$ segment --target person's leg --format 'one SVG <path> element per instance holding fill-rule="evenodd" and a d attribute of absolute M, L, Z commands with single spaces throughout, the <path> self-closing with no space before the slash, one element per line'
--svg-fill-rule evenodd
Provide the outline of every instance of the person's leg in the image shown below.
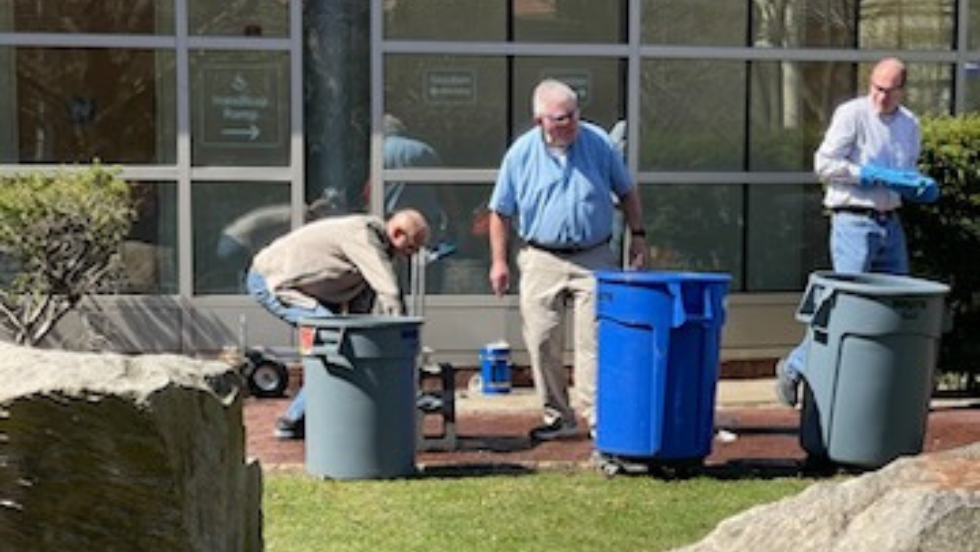
<path fill-rule="evenodd" d="M 574 301 L 574 370 L 573 405 L 588 422 L 590 430 L 595 427 L 595 412 L 597 369 L 597 329 L 595 292 L 596 286 L 594 270 L 608 270 L 614 267 L 614 255 L 607 247 L 599 247 L 575 257 L 569 265 L 569 285 Z"/>
<path fill-rule="evenodd" d="M 332 312 L 322 305 L 310 308 L 284 304 L 270 291 L 264 278 L 259 273 L 250 270 L 246 278 L 246 287 L 250 295 L 261 305 L 272 314 L 283 320 L 295 328 L 300 320 L 304 318 L 323 317 L 333 316 Z M 305 422 L 305 396 L 304 389 L 300 388 L 276 424 L 275 433 L 278 438 L 302 438 L 305 434 L 304 428 Z"/>
<path fill-rule="evenodd" d="M 520 299 L 524 338 L 529 353 L 536 392 L 544 410 L 543 417 L 546 426 L 557 428 L 567 427 L 574 429 L 575 425 L 574 414 L 569 403 L 567 379 L 564 368 L 562 353 L 564 347 L 562 325 L 565 313 L 564 300 L 564 279 L 559 261 L 552 255 L 529 248 L 524 248 L 517 258 L 521 273 L 520 290 Z M 551 434 L 543 434 L 544 427 L 532 431 L 532 437 L 548 438 Z"/>
<path fill-rule="evenodd" d="M 862 273 L 871 270 L 874 255 L 878 248 L 877 223 L 868 217 L 860 214 L 846 213 L 837 213 L 832 216 L 829 242 L 833 268 L 835 272 L 846 273 Z M 778 400 L 786 406 L 797 406 L 799 384 L 805 377 L 808 348 L 805 338 L 788 355 L 777 362 L 776 371 L 777 380 L 775 390 Z"/>
<path fill-rule="evenodd" d="M 873 220 L 865 215 L 849 213 L 838 213 L 833 215 L 831 222 L 830 248 L 833 271 L 840 273 L 864 273 L 870 271 L 875 254 L 880 245 L 878 224 Z"/>
<path fill-rule="evenodd" d="M 881 239 L 880 252 L 871 270 L 878 272 L 900 275 L 908 275 L 910 271 L 905 233 L 899 216 L 895 213 L 881 225 L 883 233 Z"/>

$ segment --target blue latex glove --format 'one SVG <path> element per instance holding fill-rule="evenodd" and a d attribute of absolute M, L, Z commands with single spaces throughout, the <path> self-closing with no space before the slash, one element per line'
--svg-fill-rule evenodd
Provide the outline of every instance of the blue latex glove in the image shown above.
<path fill-rule="evenodd" d="M 869 164 L 861 167 L 859 182 L 863 186 L 871 186 L 882 185 L 898 193 L 904 198 L 913 202 L 926 203 L 934 202 L 939 196 L 939 188 L 935 180 L 916 171 L 912 170 L 889 169 Z"/>

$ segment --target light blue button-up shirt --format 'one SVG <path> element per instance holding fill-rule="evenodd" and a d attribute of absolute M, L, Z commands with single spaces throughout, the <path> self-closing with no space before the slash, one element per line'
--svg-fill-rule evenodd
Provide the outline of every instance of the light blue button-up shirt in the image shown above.
<path fill-rule="evenodd" d="M 595 246 L 607 241 L 611 235 L 615 205 L 614 196 L 622 196 L 631 190 L 633 185 L 620 153 L 616 150 L 604 130 L 588 122 L 581 122 L 576 140 L 565 150 L 564 157 L 555 154 L 546 146 L 541 128 L 535 127 L 516 139 L 505 155 L 489 205 L 490 209 L 506 217 L 517 217 L 517 233 L 524 241 L 532 241 L 543 246 L 561 248 Z"/>

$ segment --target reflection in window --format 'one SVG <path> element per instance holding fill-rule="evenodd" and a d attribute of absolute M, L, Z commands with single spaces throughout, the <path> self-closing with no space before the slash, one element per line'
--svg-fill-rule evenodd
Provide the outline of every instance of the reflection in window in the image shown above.
<path fill-rule="evenodd" d="M 750 169 L 764 171 L 812 171 L 812 160 L 835 107 L 853 96 L 855 66 L 849 63 L 758 62 L 751 65 L 751 83 Z"/>
<path fill-rule="evenodd" d="M 390 183 L 385 186 L 386 194 L 397 201 L 387 206 L 386 215 L 399 208 L 417 208 L 425 214 L 433 230 L 432 243 L 444 242 L 455 246 L 456 250 L 453 254 L 428 265 L 426 277 L 426 291 L 430 294 L 487 294 L 491 292 L 488 281 L 490 255 L 488 242 L 489 220 L 486 207 L 492 188 L 488 185 L 457 185 L 446 183 L 413 183 Z"/>
<path fill-rule="evenodd" d="M 504 0 L 396 0 L 385 2 L 385 35 L 389 39 L 493 41 L 604 43 L 624 42 L 626 34 L 626 0 L 510 0 L 509 4 Z"/>
<path fill-rule="evenodd" d="M 662 270 L 721 272 L 732 274 L 732 290 L 742 290 L 743 244 L 742 240 L 743 214 L 743 187 L 739 185 L 658 185 L 641 187 L 644 217 L 648 234 L 647 241 L 651 268 Z"/>
<path fill-rule="evenodd" d="M 860 10 L 859 47 L 863 49 L 901 50 L 951 50 L 954 43 L 954 32 L 955 0 L 878 0 L 859 2 Z"/>
<path fill-rule="evenodd" d="M 191 63 L 194 82 L 192 91 L 193 163 L 197 166 L 286 166 L 289 161 L 289 91 L 288 52 L 222 52 L 199 51 L 192 54 Z"/>
<path fill-rule="evenodd" d="M 778 186 L 774 185 L 748 187 L 747 236 L 746 252 L 747 258 L 747 276 L 746 291 L 794 291 L 805 287 L 809 273 L 818 269 L 828 269 L 830 265 L 828 250 L 828 220 L 822 211 L 822 187 L 811 184 Z"/>
<path fill-rule="evenodd" d="M 277 237 L 289 231 L 291 224 L 290 192 L 288 183 L 248 182 L 198 182 L 193 184 L 192 194 L 194 239 L 194 294 L 237 294 L 243 292 L 243 278 L 255 253 Z"/>
<path fill-rule="evenodd" d="M 288 35 L 288 0 L 195 0 L 188 2 L 189 16 L 189 32 L 194 35 L 218 35 L 282 37 Z"/>
<path fill-rule="evenodd" d="M 30 32 L 79 33 L 169 34 L 173 34 L 173 0 L 6 0 L 0 4 L 0 9 L 9 9 L 2 4 L 12 4 L 12 21 L 0 17 L 0 31 Z"/>
<path fill-rule="evenodd" d="M 129 294 L 176 294 L 178 286 L 177 279 L 176 231 L 177 221 L 176 185 L 172 183 L 157 183 L 139 182 L 132 184 L 132 196 L 136 205 L 137 216 L 130 233 L 122 245 L 123 281 L 121 292 Z"/>
<path fill-rule="evenodd" d="M 761 48 L 854 48 L 856 39 L 855 0 L 755 0 L 752 4 L 753 26 L 752 45 Z"/>
<path fill-rule="evenodd" d="M 716 46 L 744 46 L 746 39 L 748 20 L 746 0 L 643 0 L 642 39 L 645 43 L 662 44 Z"/>
<path fill-rule="evenodd" d="M 16 67 L 16 103 L 5 107 L 0 100 L 0 109 L 11 109 L 15 114 L 16 151 L 0 150 L 0 160 L 7 162 L 39 163 L 88 162 L 96 158 L 108 163 L 154 163 L 173 162 L 176 150 L 174 92 L 172 88 L 174 72 L 174 56 L 172 52 L 128 49 L 61 49 L 17 48 L 14 55 Z"/>
<path fill-rule="evenodd" d="M 561 42 L 614 43 L 626 41 L 626 0 L 513 0 L 514 18 L 514 40 L 521 42 Z"/>
<path fill-rule="evenodd" d="M 444 163 L 456 167 L 485 167 L 498 165 L 507 145 L 507 84 L 506 61 L 502 58 L 443 56 L 390 55 L 386 59 L 386 110 L 399 118 L 415 137 L 424 141 L 435 149 Z"/>
<path fill-rule="evenodd" d="M 438 40 L 490 40 L 501 41 L 506 39 L 507 27 L 507 3 L 502 0 L 397 0 L 384 2 L 384 20 L 386 39 Z"/>
<path fill-rule="evenodd" d="M 651 60 L 643 63 L 641 98 L 640 161 L 641 169 L 680 170 L 741 170 L 744 164 L 745 126 L 746 62 L 684 60 Z"/>

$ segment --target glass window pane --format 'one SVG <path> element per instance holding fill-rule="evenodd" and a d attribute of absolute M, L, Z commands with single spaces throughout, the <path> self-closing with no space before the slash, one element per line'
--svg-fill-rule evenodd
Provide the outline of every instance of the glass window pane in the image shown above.
<path fill-rule="evenodd" d="M 118 33 L 133 34 L 174 34 L 173 0 L 136 1 L 130 0 L 4 0 L 0 5 L 0 31 L 9 32 Z"/>
<path fill-rule="evenodd" d="M 485 40 L 501 41 L 507 38 L 507 2 L 500 0 L 413 0 L 397 2 L 385 2 L 384 11 L 385 37 L 391 39 L 444 40 L 468 40 L 472 41 Z"/>
<path fill-rule="evenodd" d="M 16 122 L 0 132 L 0 162 L 39 163 L 88 162 L 96 158 L 108 163 L 126 163 L 137 164 L 174 162 L 176 149 L 176 119 L 173 52 L 167 51 L 124 49 L 99 49 L 18 48 L 0 50 L 0 70 L 15 76 L 15 82 L 0 83 L 0 90 L 7 92 L 0 101 L 0 120 Z"/>
<path fill-rule="evenodd" d="M 746 109 L 747 63 L 740 62 L 686 60 L 653 60 L 642 63 L 641 90 L 640 167 L 645 170 L 742 170 L 744 162 Z"/>
<path fill-rule="evenodd" d="M 905 104 L 918 115 L 943 115 L 952 113 L 953 99 L 953 66 L 948 64 L 915 62 L 908 65 L 908 81 L 905 87 Z"/>
<path fill-rule="evenodd" d="M 642 0 L 642 42 L 652 44 L 701 45 L 705 46 L 745 46 L 748 23 L 748 3 L 744 0 Z"/>
<path fill-rule="evenodd" d="M 288 52 L 217 52 L 200 51 L 192 53 L 191 64 L 193 77 L 192 100 L 192 159 L 195 166 L 229 165 L 248 166 L 284 166 L 289 164 L 290 105 Z"/>
<path fill-rule="evenodd" d="M 532 125 L 532 96 L 534 87 L 544 78 L 552 78 L 565 82 L 577 92 L 583 120 L 595 123 L 608 130 L 625 115 L 625 94 L 622 88 L 624 84 L 620 77 L 625 71 L 625 62 L 616 59 L 602 58 L 526 57 L 514 61 L 513 127 L 516 136 Z"/>
<path fill-rule="evenodd" d="M 419 209 L 426 215 L 433 232 L 432 243 L 445 242 L 455 246 L 457 250 L 453 254 L 430 264 L 426 272 L 426 293 L 431 294 L 461 294 L 484 295 L 492 293 L 488 279 L 490 260 L 488 237 L 488 217 L 487 204 L 492 188 L 491 184 L 461 185 L 445 183 L 387 183 L 385 195 L 394 201 L 386 204 L 386 214 L 390 214 L 393 210 L 410 207 Z"/>
<path fill-rule="evenodd" d="M 965 106 L 965 111 L 980 111 L 980 62 L 968 62 L 966 66 Z M 1 140 L 3 135 L 0 135 Z"/>
<path fill-rule="evenodd" d="M 514 0 L 514 40 L 521 42 L 563 42 L 612 43 L 625 41 L 626 33 L 626 0 Z"/>
<path fill-rule="evenodd" d="M 969 10 L 968 31 L 968 49 L 975 50 L 980 48 L 980 10 L 975 6 Z"/>
<path fill-rule="evenodd" d="M 282 37 L 288 34 L 289 0 L 194 0 L 188 2 L 189 18 L 189 32 L 193 35 L 217 35 Z"/>
<path fill-rule="evenodd" d="M 129 236 L 122 248 L 124 283 L 121 292 L 131 294 L 174 294 L 178 293 L 177 247 L 177 212 L 176 185 L 172 182 L 138 182 L 132 184 L 132 193 L 137 205 L 137 217 Z"/>
<path fill-rule="evenodd" d="M 746 246 L 747 266 L 747 278 L 746 291 L 796 291 L 805 287 L 809 272 L 820 269 L 828 269 L 830 265 L 828 250 L 828 219 L 823 213 L 822 203 L 823 189 L 817 184 L 798 185 L 764 185 L 748 186 L 747 242 Z"/>
<path fill-rule="evenodd" d="M 836 48 L 855 48 L 856 13 L 855 6 L 856 0 L 758 0 L 753 3 L 753 22 L 752 45 L 761 48 L 829 47 Z"/>
<path fill-rule="evenodd" d="M 732 291 L 743 289 L 741 280 L 743 257 L 743 187 L 739 185 L 656 185 L 640 186 L 651 268 L 665 270 L 723 272 L 732 274 Z"/>
<path fill-rule="evenodd" d="M 275 238 L 289 231 L 291 226 L 290 187 L 287 182 L 198 182 L 193 184 L 192 202 L 193 206 L 194 254 L 194 294 L 232 294 L 243 293 L 243 278 L 254 254 Z"/>
<path fill-rule="evenodd" d="M 812 161 L 835 107 L 853 96 L 855 66 L 849 63 L 758 62 L 751 65 L 751 120 L 749 158 L 749 169 L 763 171 L 812 171 Z"/>
<path fill-rule="evenodd" d="M 391 55 L 386 58 L 385 99 L 387 112 L 402 121 L 412 135 L 424 141 L 434 148 L 444 165 L 456 167 L 485 167 L 498 165 L 507 146 L 507 82 L 506 61 L 502 58 L 442 56 Z"/>
<path fill-rule="evenodd" d="M 860 14 L 859 46 L 864 49 L 925 50 L 951 50 L 955 41 L 954 30 L 955 0 L 893 0 L 886 2 L 859 2 Z"/>

